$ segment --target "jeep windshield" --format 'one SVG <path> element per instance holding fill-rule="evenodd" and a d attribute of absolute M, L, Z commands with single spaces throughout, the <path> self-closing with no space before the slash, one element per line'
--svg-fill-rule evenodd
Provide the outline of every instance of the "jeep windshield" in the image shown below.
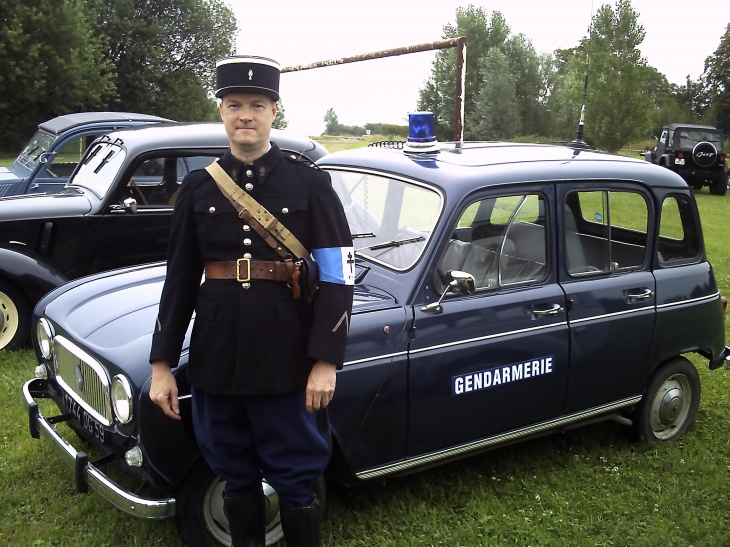
<path fill-rule="evenodd" d="M 54 141 L 54 136 L 40 129 L 30 140 L 16 159 L 15 162 L 20 165 L 31 171 L 37 166 L 43 155 L 48 149 Z"/>
<path fill-rule="evenodd" d="M 381 264 L 396 270 L 405 270 L 415 265 L 423 253 L 441 213 L 443 202 L 441 194 L 426 185 L 373 174 L 331 169 L 330 171 L 333 186 L 343 204 L 353 238 L 356 257 Z"/>
<path fill-rule="evenodd" d="M 680 139 L 680 146 L 686 148 L 691 148 L 701 142 L 708 142 L 713 144 L 718 150 L 721 149 L 722 143 L 721 133 L 708 130 L 686 129 L 679 129 L 678 131 Z"/>
<path fill-rule="evenodd" d="M 87 188 L 91 191 L 101 200 L 106 195 L 121 167 L 126 156 L 126 152 L 120 145 L 113 142 L 106 142 L 102 141 L 89 149 L 83 158 L 76 172 L 69 182 L 69 186 L 78 186 Z"/>

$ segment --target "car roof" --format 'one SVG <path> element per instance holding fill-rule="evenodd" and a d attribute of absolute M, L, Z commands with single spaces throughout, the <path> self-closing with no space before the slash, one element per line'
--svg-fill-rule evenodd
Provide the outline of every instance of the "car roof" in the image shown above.
<path fill-rule="evenodd" d="M 479 187 L 504 184 L 533 182 L 610 180 L 639 181 L 649 186 L 674 187 L 686 190 L 688 185 L 675 173 L 646 161 L 589 150 L 553 145 L 509 143 L 443 143 L 438 154 L 409 154 L 400 149 L 376 148 L 362 148 L 329 154 L 317 163 L 321 167 L 367 168 L 436 184 L 446 190 L 460 187 L 467 192 Z"/>
<path fill-rule="evenodd" d="M 229 149 L 229 140 L 222 123 L 208 122 L 168 122 L 158 124 L 139 126 L 121 129 L 107 134 L 104 139 L 113 141 L 119 139 L 130 154 L 138 154 L 150 150 L 173 149 Z M 271 134 L 272 138 L 281 149 L 299 153 L 314 161 L 326 155 L 328 151 L 323 146 L 310 139 L 291 132 L 272 129 Z"/>
<path fill-rule="evenodd" d="M 713 126 L 692 124 L 673 123 L 666 126 L 669 130 L 674 130 L 678 128 L 697 129 L 708 130 L 720 132 L 721 130 Z"/>
<path fill-rule="evenodd" d="M 54 134 L 58 134 L 77 126 L 93 123 L 108 122 L 133 121 L 140 122 L 162 122 L 171 120 L 151 115 L 125 112 L 85 112 L 59 116 L 40 124 L 39 128 Z"/>

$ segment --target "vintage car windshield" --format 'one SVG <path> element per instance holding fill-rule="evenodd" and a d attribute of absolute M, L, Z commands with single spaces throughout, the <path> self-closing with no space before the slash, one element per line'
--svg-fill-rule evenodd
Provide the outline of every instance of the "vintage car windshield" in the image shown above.
<path fill-rule="evenodd" d="M 91 147 L 86 154 L 74 176 L 69 182 L 69 186 L 79 186 L 87 188 L 93 192 L 98 198 L 102 199 L 108 191 L 120 169 L 126 156 L 126 151 L 120 146 L 112 142 L 101 142 Z"/>
<path fill-rule="evenodd" d="M 354 241 L 356 256 L 399 270 L 405 270 L 413 266 L 420 258 L 439 218 L 443 202 L 440 193 L 425 185 L 375 174 L 335 169 L 330 171 L 333 185 L 343 204 Z"/>
<path fill-rule="evenodd" d="M 701 142 L 710 142 L 718 147 L 723 144 L 720 133 L 706 130 L 696 130 L 680 129 L 680 142 L 682 147 L 692 147 Z"/>
<path fill-rule="evenodd" d="M 35 168 L 43 155 L 48 149 L 54 141 L 54 136 L 40 129 L 29 141 L 23 150 L 15 160 L 19 164 L 26 168 L 31 170 Z"/>

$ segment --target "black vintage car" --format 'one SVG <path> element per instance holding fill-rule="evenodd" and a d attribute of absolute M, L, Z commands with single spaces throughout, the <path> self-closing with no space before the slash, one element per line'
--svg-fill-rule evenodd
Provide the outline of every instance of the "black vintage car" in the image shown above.
<path fill-rule="evenodd" d="M 37 193 L 62 189 L 84 153 L 92 142 L 103 135 L 122 128 L 167 121 L 167 119 L 144 114 L 121 112 L 89 112 L 64 115 L 49 120 L 39 125 L 38 130 L 29 141 L 9 168 L 0 167 L 0 197 L 29 193 Z"/>
<path fill-rule="evenodd" d="M 713 370 L 725 363 L 723 306 L 711 265 L 707 262 L 698 212 L 692 192 L 677 174 L 642 161 L 561 146 L 467 143 L 402 149 L 371 148 L 326 155 L 317 164 L 329 172 L 346 211 L 355 243 L 356 288 L 346 359 L 329 412 L 335 441 L 329 476 L 351 483 L 402 474 L 564 428 L 604 420 L 620 421 L 634 437 L 657 443 L 674 442 L 692 427 L 698 409 L 701 385 L 696 368 L 684 355 L 698 352 Z M 169 420 L 150 400 L 149 349 L 166 268 L 164 264 L 134 267 L 72 281 L 41 299 L 34 313 L 37 378 L 22 386 L 33 436 L 49 442 L 72 469 L 81 492 L 91 488 L 121 510 L 141 518 L 174 518 L 187 545 L 214 546 L 231 544 L 221 496 L 223 484 L 201 459 L 190 422 L 190 390 L 186 380 L 187 342 L 175 373 L 180 391 L 182 421 Z M 62 419 L 103 455 L 93 463 L 52 425 Z M 276 493 L 264 483 L 269 502 L 268 545 L 281 539 Z M 152 485 L 168 494 L 161 496 L 114 483 L 103 466 L 113 466 L 137 485 Z M 35 400 L 50 397 L 59 408 L 60 418 L 44 417 Z"/>
<path fill-rule="evenodd" d="M 708 185 L 710 193 L 717 195 L 725 195 L 728 187 L 728 177 L 726 169 L 726 152 L 724 148 L 724 135 L 723 131 L 712 126 L 673 123 L 663 127 L 654 150 L 643 153 L 646 160 L 665 167 L 677 173 L 691 186 L 698 190 Z"/>
<path fill-rule="evenodd" d="M 114 132 L 95 142 L 83 159 L 66 186 L 59 191 L 0 198 L 0 349 L 13 349 L 27 342 L 31 328 L 30 315 L 32 308 L 45 293 L 72 279 L 110 269 L 165 259 L 175 195 L 180 182 L 189 171 L 205 167 L 228 148 L 228 140 L 222 124 L 182 124 L 171 122 Z M 282 149 L 313 162 L 327 153 L 323 147 L 308 139 L 273 130 L 272 137 Z"/>

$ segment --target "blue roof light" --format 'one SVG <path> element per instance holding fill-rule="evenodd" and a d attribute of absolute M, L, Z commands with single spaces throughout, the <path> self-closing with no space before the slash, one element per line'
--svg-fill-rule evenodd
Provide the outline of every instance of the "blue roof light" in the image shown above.
<path fill-rule="evenodd" d="M 438 152 L 438 142 L 435 137 L 433 113 L 429 112 L 417 112 L 409 114 L 409 134 L 407 142 L 404 147 L 404 151 L 408 153 Z"/>

